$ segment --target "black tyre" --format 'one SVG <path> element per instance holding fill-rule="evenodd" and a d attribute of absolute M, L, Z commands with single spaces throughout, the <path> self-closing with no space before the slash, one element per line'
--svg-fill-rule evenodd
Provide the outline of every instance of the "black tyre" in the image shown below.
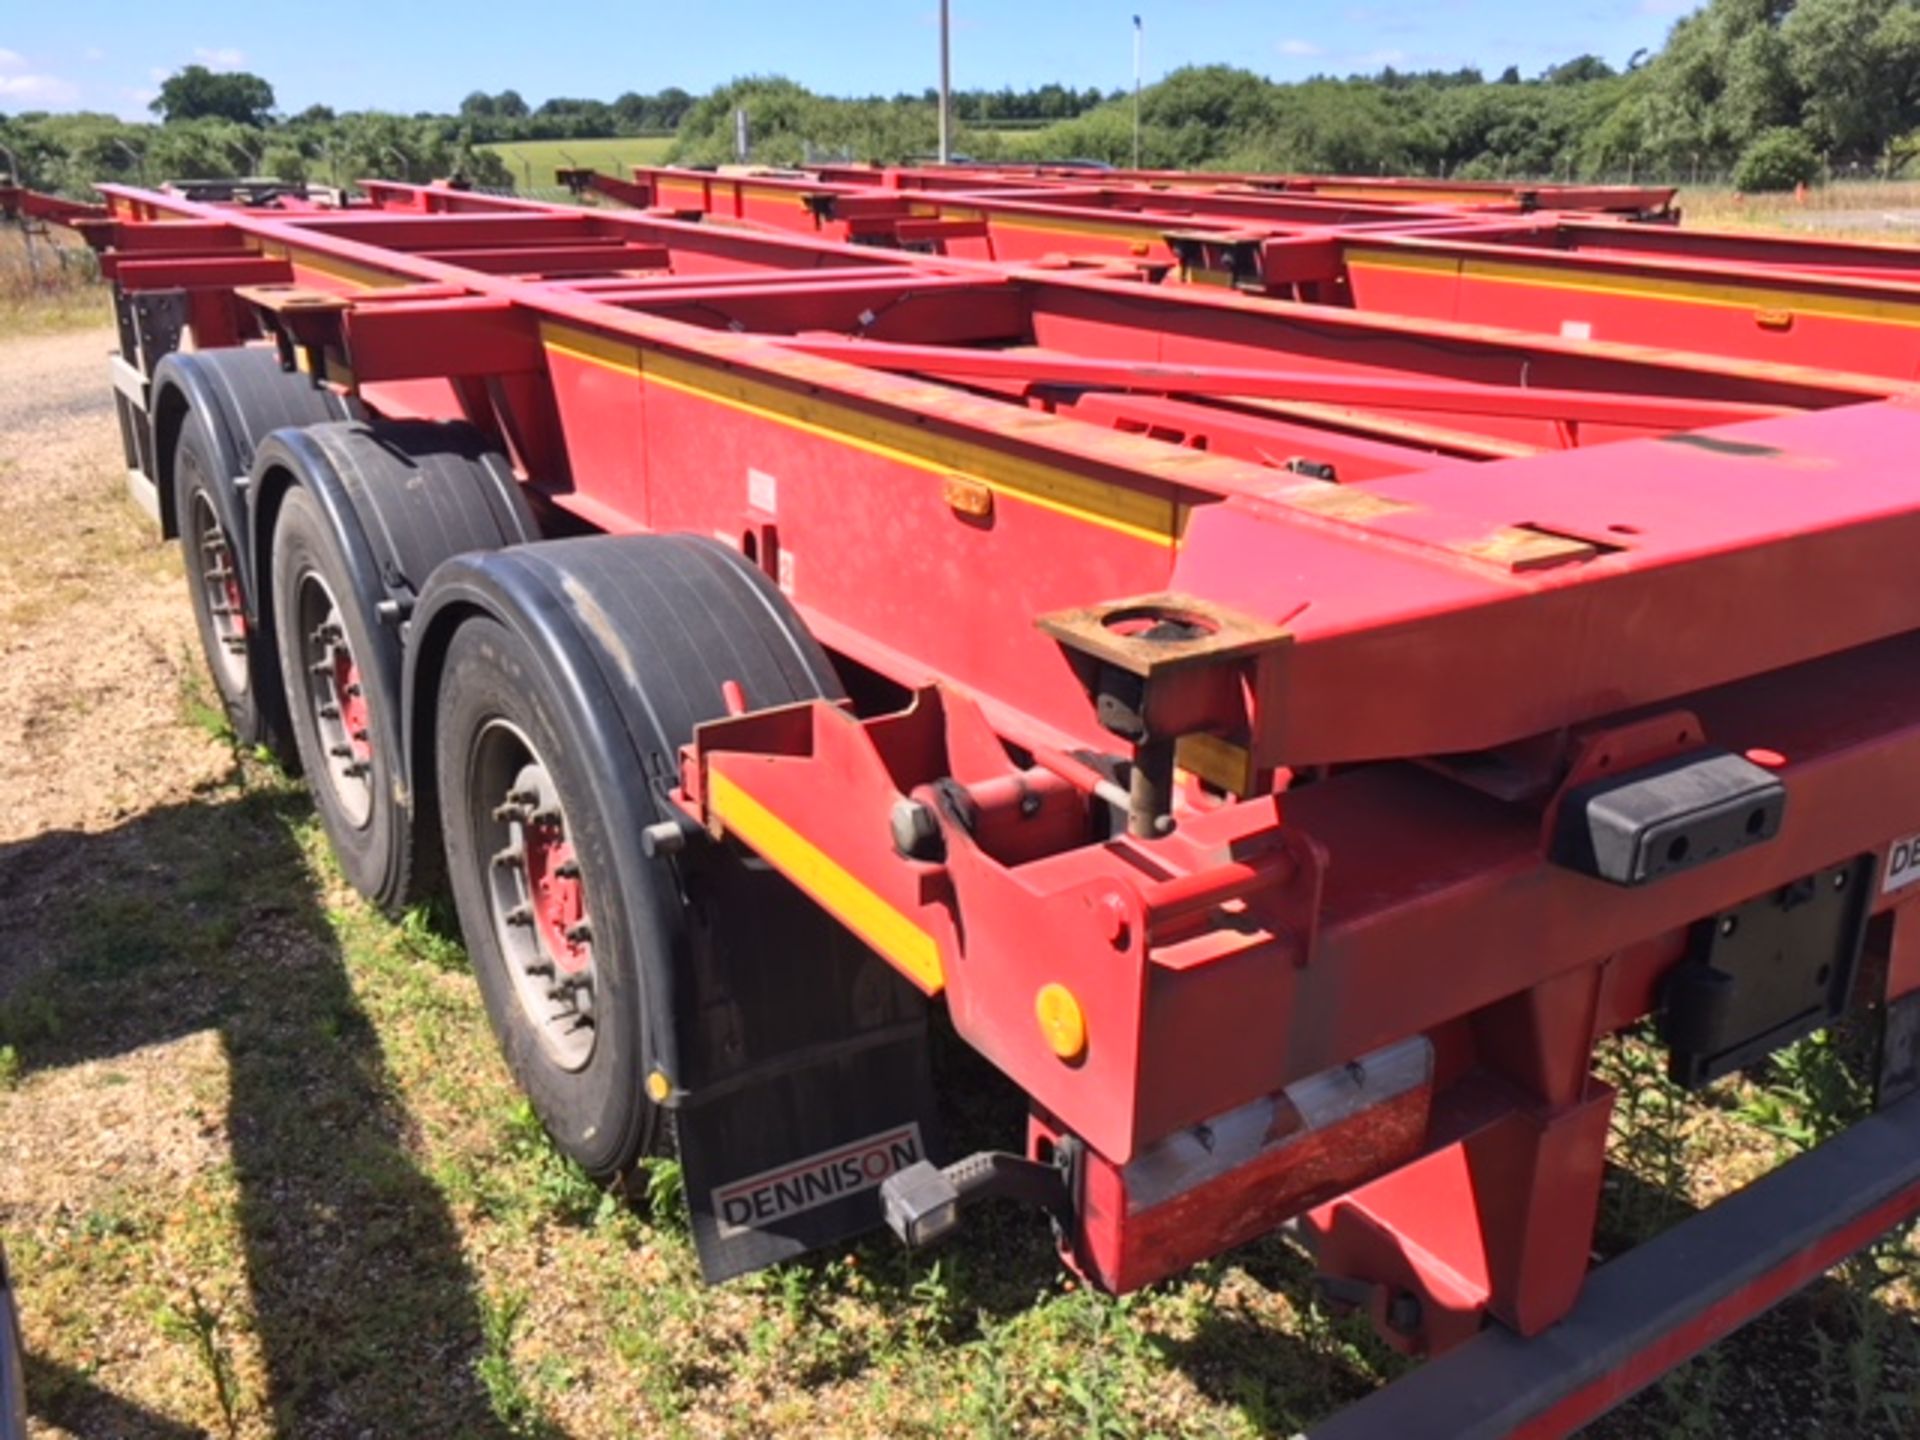
<path fill-rule="evenodd" d="M 634 836 L 616 835 L 595 780 L 579 764 L 584 748 L 548 698 L 537 658 L 526 640 L 494 619 L 469 620 L 455 632 L 443 662 L 437 708 L 437 782 L 449 879 L 488 1014 L 509 1066 L 560 1149 L 601 1180 L 616 1177 L 657 1141 L 661 1111 L 646 1095 L 643 1076 L 644 988 L 636 957 L 671 943 L 667 896 L 623 885 L 613 846 L 635 844 Z"/>
<path fill-rule="evenodd" d="M 455 556 L 523 543 L 539 533 L 508 463 L 475 428 L 460 423 L 351 421 L 282 429 L 261 442 L 252 479 L 256 530 L 270 529 L 262 570 L 272 576 L 268 598 L 295 744 L 342 871 L 360 893 L 391 912 L 432 888 L 439 875 L 438 820 L 430 800 L 420 805 L 404 741 L 404 618 L 435 569 Z"/>
<path fill-rule="evenodd" d="M 218 486 L 222 484 L 215 449 L 198 417 L 191 417 L 181 429 L 174 457 L 175 516 L 193 610 L 207 667 L 237 741 L 245 746 L 266 745 L 290 768 L 298 763 L 288 726 L 285 694 L 272 629 L 249 618 L 254 611 L 240 564 L 239 540 L 223 521 Z"/>
<path fill-rule="evenodd" d="M 396 765 L 400 755 L 398 702 L 389 668 L 372 661 L 381 642 L 333 528 L 310 491 L 296 485 L 281 502 L 272 546 L 272 611 L 293 736 L 322 822 L 345 877 L 357 890 L 381 903 L 397 903 L 407 894 L 412 864 L 412 829 L 396 801 Z"/>
<path fill-rule="evenodd" d="M 558 540 L 457 561 L 441 570 L 413 622 L 423 652 L 442 644 L 430 734 L 447 873 L 464 935 L 503 1054 L 559 1148 L 601 1180 L 621 1175 L 658 1137 L 661 1111 L 654 1101 L 706 1078 L 682 1069 L 684 1032 L 717 993 L 687 906 L 689 890 L 724 893 L 712 871 L 744 863 L 722 850 L 645 856 L 640 830 L 675 813 L 663 796 L 696 725 L 726 713 L 729 683 L 760 709 L 842 693 L 828 659 L 773 584 L 731 549 L 685 535 Z"/>
<path fill-rule="evenodd" d="M 29 1440 L 25 1401 L 25 1358 L 18 1313 L 5 1255 L 0 1252 L 0 1440 Z"/>

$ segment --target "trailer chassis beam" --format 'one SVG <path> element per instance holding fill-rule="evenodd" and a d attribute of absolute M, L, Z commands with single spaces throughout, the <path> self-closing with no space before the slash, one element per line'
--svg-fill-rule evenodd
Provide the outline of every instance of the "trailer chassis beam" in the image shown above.
<path fill-rule="evenodd" d="M 1892 1228 L 1920 1216 L 1920 1095 L 1910 1095 L 1659 1236 L 1593 1271 L 1576 1306 L 1559 1323 L 1530 1340 L 1498 1326 L 1345 1410 L 1312 1431 L 1309 1440 L 1359 1440 L 1388 1434 L 1402 1440 L 1537 1440 L 1566 1435 L 1637 1393 L 1672 1368 L 1797 1291 Z"/>

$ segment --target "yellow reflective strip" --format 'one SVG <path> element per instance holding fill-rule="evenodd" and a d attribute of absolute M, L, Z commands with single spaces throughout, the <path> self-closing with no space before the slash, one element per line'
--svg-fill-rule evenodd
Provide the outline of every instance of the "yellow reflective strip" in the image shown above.
<path fill-rule="evenodd" d="M 945 480 L 957 472 L 999 493 L 1161 546 L 1173 545 L 1184 518 L 1174 498 L 1107 482 L 877 416 L 816 395 L 802 395 L 706 364 L 648 350 L 643 361 L 641 347 L 574 330 L 542 325 L 542 342 L 549 350 L 637 377 L 643 381 L 680 391 L 933 474 Z"/>
<path fill-rule="evenodd" d="M 851 874 L 720 771 L 710 769 L 707 780 L 707 805 L 725 828 L 789 878 L 887 960 L 932 995 L 943 987 L 943 966 L 937 940 Z"/>
<path fill-rule="evenodd" d="M 1449 274 L 1468 280 L 1527 285 L 1565 291 L 1672 300 L 1685 303 L 1776 312 L 1829 315 L 1907 326 L 1920 326 L 1920 296 L 1913 301 L 1880 300 L 1791 291 L 1755 285 L 1690 281 L 1660 277 L 1599 276 L 1575 279 L 1556 267 L 1434 255 L 1349 249 L 1346 258 L 1349 266 Z"/>

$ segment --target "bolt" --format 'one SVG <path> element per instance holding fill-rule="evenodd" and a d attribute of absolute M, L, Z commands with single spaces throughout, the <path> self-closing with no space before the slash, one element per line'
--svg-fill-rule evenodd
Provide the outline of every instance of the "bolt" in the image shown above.
<path fill-rule="evenodd" d="M 492 809 L 491 815 L 494 820 L 504 822 L 516 820 L 524 820 L 525 814 L 525 806 L 515 801 L 510 799 L 505 803 Z"/>
<path fill-rule="evenodd" d="M 318 713 L 321 718 L 329 720 L 337 720 L 340 715 L 339 707 L 332 705 L 324 705 L 319 708 Z"/>
<path fill-rule="evenodd" d="M 1116 949 L 1125 949 L 1129 940 L 1130 921 L 1127 905 L 1120 895 L 1108 892 L 1096 904 L 1096 911 L 1104 923 L 1104 935 Z"/>
<path fill-rule="evenodd" d="M 359 698 L 363 693 L 362 686 L 358 683 L 351 683 L 345 687 L 345 695 L 349 698 Z"/>
<path fill-rule="evenodd" d="M 492 862 L 495 866 L 504 867 L 516 866 L 522 863 L 524 859 L 523 847 L 510 845 L 495 853 L 492 858 Z"/>
<path fill-rule="evenodd" d="M 1404 1335 L 1413 1335 L 1418 1331 L 1422 1320 L 1422 1307 L 1419 1298 L 1410 1292 L 1401 1292 L 1393 1297 L 1388 1304 L 1385 1317 L 1389 1327 Z"/>
<path fill-rule="evenodd" d="M 343 768 L 343 775 L 354 778 L 362 778 L 370 771 L 370 765 L 363 761 L 354 761 Z"/>
<path fill-rule="evenodd" d="M 369 741 L 370 737 L 370 733 L 365 727 L 357 728 L 350 732 L 350 738 L 355 741 L 365 743 Z"/>
<path fill-rule="evenodd" d="M 509 802 L 522 806 L 530 807 L 538 803 L 540 798 L 537 790 L 528 788 L 509 791 L 508 798 Z"/>
<path fill-rule="evenodd" d="M 520 927 L 530 926 L 534 920 L 530 907 L 525 904 L 520 904 L 507 911 L 504 917 L 507 924 Z"/>
<path fill-rule="evenodd" d="M 556 867 L 554 872 L 557 877 L 564 879 L 577 879 L 581 871 L 577 861 L 573 859 L 569 859 L 562 862 Z"/>
<path fill-rule="evenodd" d="M 889 821 L 893 847 L 901 857 L 925 861 L 939 860 L 941 835 L 937 818 L 930 807 L 921 801 L 904 797 L 895 801 L 890 812 Z"/>
<path fill-rule="evenodd" d="M 677 853 L 685 846 L 686 834 L 679 821 L 668 819 L 644 827 L 641 832 L 640 841 L 643 854 L 650 859 Z"/>
<path fill-rule="evenodd" d="M 329 755 L 335 758 L 346 759 L 352 759 L 353 751 L 350 745 L 341 743 L 329 747 Z"/>

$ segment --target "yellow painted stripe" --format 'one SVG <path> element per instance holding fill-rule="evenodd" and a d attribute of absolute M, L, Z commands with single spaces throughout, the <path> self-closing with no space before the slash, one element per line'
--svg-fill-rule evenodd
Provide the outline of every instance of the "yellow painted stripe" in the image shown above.
<path fill-rule="evenodd" d="M 1453 275 L 1466 280 L 1525 285 L 1568 291 L 1668 300 L 1712 306 L 1837 316 L 1905 326 L 1920 326 L 1920 293 L 1912 300 L 1887 300 L 1796 291 L 1758 285 L 1687 280 L 1655 276 L 1599 275 L 1576 278 L 1560 267 L 1430 254 L 1351 249 L 1346 254 L 1348 266 Z"/>
<path fill-rule="evenodd" d="M 728 370 L 565 327 L 542 324 L 542 341 L 548 350 L 711 401 L 947 479 L 958 474 L 1001 494 L 1159 545 L 1171 546 L 1178 537 L 1181 513 L 1174 499 L 1017 457 L 975 442 L 938 434 L 819 396 L 799 394 Z"/>
<path fill-rule="evenodd" d="M 942 205 L 941 218 L 960 220 L 985 220 L 992 231 L 1001 229 L 1102 237 L 1155 245 L 1163 243 L 1166 227 L 1178 228 L 1184 222 L 1182 217 L 1168 217 L 1164 226 L 1143 225 L 1135 221 L 1082 220 L 978 210 L 962 207 Z"/>
<path fill-rule="evenodd" d="M 724 827 L 801 888 L 886 959 L 931 995 L 943 987 L 943 966 L 937 940 L 860 881 L 720 771 L 708 771 L 707 805 Z"/>
<path fill-rule="evenodd" d="M 408 277 L 377 270 L 308 249 L 292 248 L 280 243 L 268 241 L 261 248 L 261 253 L 269 257 L 288 259 L 292 264 L 318 271 L 357 288 L 368 289 L 396 288 L 419 282 Z"/>

